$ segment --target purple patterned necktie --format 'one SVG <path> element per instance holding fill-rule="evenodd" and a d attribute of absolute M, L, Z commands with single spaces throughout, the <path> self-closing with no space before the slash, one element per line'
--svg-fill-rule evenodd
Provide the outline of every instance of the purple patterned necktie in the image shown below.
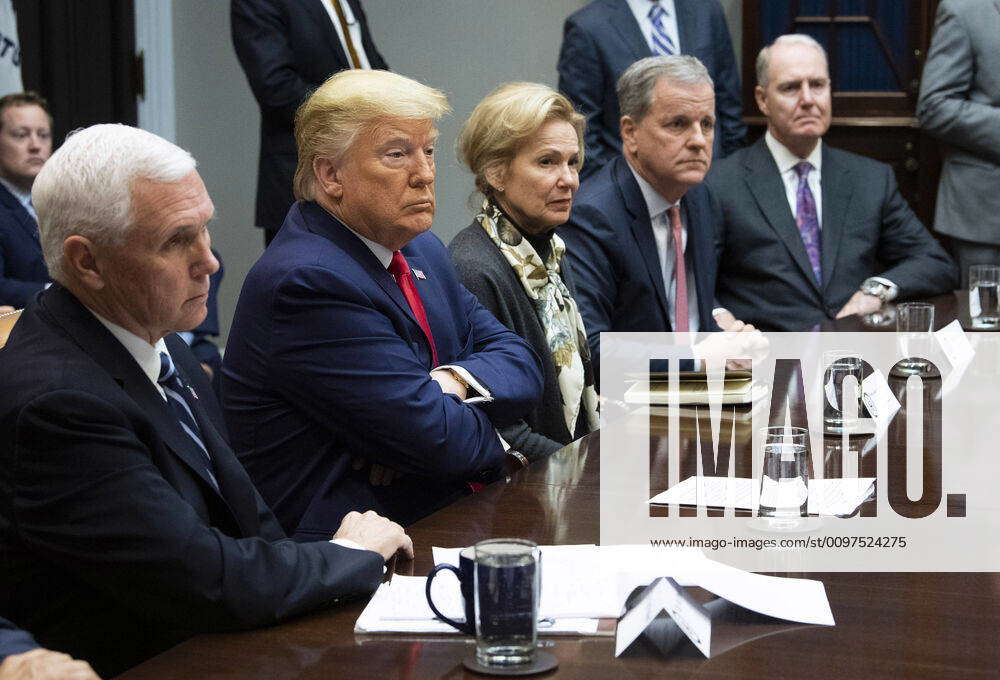
<path fill-rule="evenodd" d="M 796 164 L 795 169 L 799 176 L 799 181 L 796 196 L 796 223 L 798 228 L 817 282 L 822 285 L 820 258 L 820 231 L 815 200 L 807 180 L 809 172 L 814 168 L 809 162 L 803 161 Z"/>

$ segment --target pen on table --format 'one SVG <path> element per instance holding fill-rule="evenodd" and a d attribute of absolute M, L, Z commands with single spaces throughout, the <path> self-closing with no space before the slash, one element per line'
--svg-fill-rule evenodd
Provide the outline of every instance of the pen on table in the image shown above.
<path fill-rule="evenodd" d="M 394 554 L 386 563 L 385 568 L 385 573 L 383 577 L 383 582 L 391 582 L 395 569 L 397 561 L 398 554 Z"/>

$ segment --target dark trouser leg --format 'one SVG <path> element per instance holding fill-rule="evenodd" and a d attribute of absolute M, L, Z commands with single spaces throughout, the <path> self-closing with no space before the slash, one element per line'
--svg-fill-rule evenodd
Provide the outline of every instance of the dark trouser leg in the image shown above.
<path fill-rule="evenodd" d="M 264 240 L 265 248 L 269 245 L 276 235 L 278 230 L 269 228 L 264 228 Z"/>

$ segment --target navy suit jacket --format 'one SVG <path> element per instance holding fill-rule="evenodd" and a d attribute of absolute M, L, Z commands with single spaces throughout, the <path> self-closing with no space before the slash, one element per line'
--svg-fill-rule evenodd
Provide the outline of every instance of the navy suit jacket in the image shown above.
<path fill-rule="evenodd" d="M 288 540 L 225 441 L 221 415 L 204 374 L 180 337 L 167 336 L 167 346 L 184 381 L 202 396 L 194 402 L 194 413 L 213 461 L 219 492 L 208 482 L 204 456 L 184 431 L 161 395 L 125 348 L 70 292 L 56 284 L 28 303 L 0 356 L 4 386 L 0 396 L 0 478 L 0 610 L 33 632 L 40 645 L 85 659 L 106 678 L 193 634 L 264 626 L 332 602 L 339 597 L 371 592 L 381 580 L 383 559 L 375 552 L 340 547 L 325 541 L 302 545 Z"/>
<path fill-rule="evenodd" d="M 328 534 L 348 511 L 372 509 L 406 525 L 442 505 L 464 490 L 464 482 L 503 465 L 504 453 L 493 428 L 520 420 L 542 394 L 540 362 L 526 342 L 502 325 L 462 286 L 441 242 L 431 232 L 417 236 L 402 251 L 412 268 L 426 277 L 414 276 L 435 342 L 439 363 L 462 365 L 492 393 L 492 403 L 468 405 L 446 393 L 428 375 L 433 366 L 430 347 L 398 285 L 368 247 L 354 234 L 314 202 L 299 202 L 292 208 L 280 232 L 249 273 L 239 299 L 223 365 L 223 404 L 236 451 L 287 531 L 299 538 Z M 368 483 L 368 469 L 352 470 L 354 457 L 385 465 L 404 474 L 389 486 L 374 487 Z"/>
<path fill-rule="evenodd" d="M 914 214 L 900 194 L 891 166 L 822 144 L 822 168 L 821 283 L 816 282 L 776 164 L 763 139 L 714 165 L 706 183 L 724 212 L 719 233 L 721 250 L 717 294 L 718 302 L 738 318 L 763 330 L 800 331 L 835 317 L 867 277 L 882 276 L 898 285 L 900 301 L 952 291 L 958 284 L 957 269 L 950 257 Z"/>
<path fill-rule="evenodd" d="M 619 77 L 633 62 L 653 54 L 626 0 L 595 0 L 566 19 L 558 65 L 559 89 L 569 97 L 587 120 L 585 136 L 586 155 L 581 177 L 588 177 L 621 153 L 620 116 L 616 86 Z M 713 156 L 724 156 L 743 146 L 747 129 L 742 119 L 740 80 L 730 36 L 724 13 L 718 0 L 675 0 L 681 52 L 696 57 L 705 65 L 715 84 L 717 124 Z"/>
<path fill-rule="evenodd" d="M 19 629 L 12 623 L 1 617 L 0 618 L 0 663 L 8 656 L 19 654 L 38 648 L 38 644 L 34 640 L 32 636 L 26 631 Z"/>
<path fill-rule="evenodd" d="M 576 279 L 577 299 L 586 328 L 596 375 L 600 359 L 600 332 L 605 331 L 665 332 L 672 331 L 669 314 L 674 302 L 667 299 L 659 257 L 646 202 L 626 160 L 620 155 L 583 184 L 575 199 L 570 220 L 557 230 L 567 244 L 566 252 Z M 712 317 L 717 261 L 715 228 L 718 218 L 717 207 L 701 184 L 690 188 L 681 201 L 682 215 L 688 236 L 685 252 L 689 283 L 693 275 L 697 296 L 701 331 L 719 330 Z"/>
<path fill-rule="evenodd" d="M 324 5 L 329 0 L 231 0 L 231 29 L 234 48 L 261 111 L 260 148 L 255 221 L 257 226 L 271 230 L 279 229 L 293 201 L 292 182 L 297 163 L 297 153 L 293 132 L 294 113 L 308 95 L 333 74 L 352 67 Z M 359 0 L 347 0 L 361 28 L 363 47 L 373 69 L 389 69 L 375 46 Z"/>
<path fill-rule="evenodd" d="M 43 289 L 45 283 L 49 281 L 48 271 L 43 258 L 39 239 L 37 223 L 18 200 L 4 187 L 0 184 L 0 305 L 10 305 L 21 309 L 26 305 L 31 296 Z"/>

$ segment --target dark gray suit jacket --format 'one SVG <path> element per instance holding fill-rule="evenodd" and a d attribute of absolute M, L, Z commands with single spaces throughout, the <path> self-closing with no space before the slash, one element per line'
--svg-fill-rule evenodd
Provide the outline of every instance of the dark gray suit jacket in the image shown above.
<path fill-rule="evenodd" d="M 822 145 L 822 191 L 821 286 L 816 282 L 775 161 L 763 139 L 716 164 L 706 183 L 722 209 L 719 237 L 721 250 L 716 293 L 717 301 L 740 319 L 765 330 L 804 330 L 835 316 L 868 276 L 883 276 L 898 285 L 900 300 L 948 292 L 957 286 L 957 267 L 900 196 L 892 168 L 878 161 Z"/>
<path fill-rule="evenodd" d="M 939 5 L 934 36 L 923 73 L 917 112 L 923 129 L 944 142 L 944 160 L 937 198 L 935 228 L 939 232 L 970 241 L 1000 245 L 1000 0 L 945 0 Z"/>

